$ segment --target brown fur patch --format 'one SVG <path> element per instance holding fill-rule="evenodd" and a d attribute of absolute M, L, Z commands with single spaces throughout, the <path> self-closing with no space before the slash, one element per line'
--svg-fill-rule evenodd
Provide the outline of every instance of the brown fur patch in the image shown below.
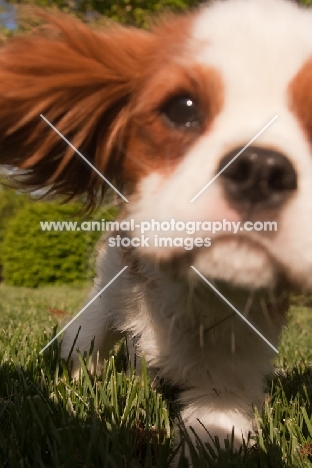
<path fill-rule="evenodd" d="M 299 71 L 290 84 L 289 88 L 290 98 L 290 107 L 299 120 L 303 129 L 312 145 L 312 58 L 310 58 Z"/>
<path fill-rule="evenodd" d="M 186 153 L 189 148 L 198 138 L 202 134 L 210 130 L 216 116 L 221 110 L 223 102 L 222 82 L 217 71 L 199 65 L 190 60 L 185 67 L 174 60 L 170 64 L 165 64 L 144 83 L 143 89 L 133 113 L 132 130 L 128 144 L 129 149 L 124 168 L 128 178 L 136 183 L 140 177 L 153 170 L 160 171 L 165 174 L 170 174 Z M 169 125 L 160 112 L 162 105 L 170 98 L 179 95 L 189 96 L 197 102 L 200 112 L 200 124 L 192 128 L 176 128 Z M 180 57 L 184 55 L 182 50 Z"/>
<path fill-rule="evenodd" d="M 123 141 L 123 131 L 129 120 L 129 103 L 139 77 L 141 68 L 146 66 L 149 55 L 148 51 L 154 39 L 151 34 L 143 31 L 115 26 L 102 33 L 92 31 L 79 21 L 60 16 L 48 16 L 49 28 L 38 30 L 37 34 L 19 37 L 9 41 L 0 51 L 0 164 L 14 165 L 23 169 L 22 183 L 31 188 L 51 186 L 53 192 L 71 197 L 87 192 L 91 206 L 106 188 L 103 180 L 40 118 L 41 113 L 105 176 L 118 184 L 120 176 L 118 166 L 121 155 L 115 141 Z"/>

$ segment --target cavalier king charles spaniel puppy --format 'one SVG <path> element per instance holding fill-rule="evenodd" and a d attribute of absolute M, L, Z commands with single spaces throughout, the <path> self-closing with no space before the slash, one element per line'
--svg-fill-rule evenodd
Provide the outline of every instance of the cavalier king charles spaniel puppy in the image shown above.
<path fill-rule="evenodd" d="M 87 207 L 95 207 L 102 198 L 109 181 L 125 199 L 115 228 L 99 247 L 96 277 L 90 299 L 99 296 L 67 329 L 62 344 L 62 356 L 66 359 L 71 352 L 72 375 L 79 375 L 78 351 L 88 352 L 93 339 L 92 371 L 96 372 L 116 341 L 126 335 L 135 355 L 144 357 L 152 374 L 170 385 L 179 386 L 183 420 L 205 443 L 209 438 L 205 429 L 222 441 L 233 432 L 238 446 L 253 428 L 253 405 L 261 406 L 264 396 L 264 379 L 272 370 L 272 362 L 287 313 L 289 291 L 293 288 L 312 289 L 312 11 L 289 0 L 216 0 L 182 15 L 168 15 L 158 21 L 147 31 L 110 24 L 102 30 L 93 30 L 76 20 L 60 15 L 48 16 L 37 31 L 10 39 L 0 48 L 0 164 L 13 167 L 19 186 L 34 190 L 44 188 L 50 193 L 70 198 L 84 195 Z M 268 222 L 275 223 L 276 230 L 258 230 Z M 75 149 L 91 163 L 91 168 Z"/>

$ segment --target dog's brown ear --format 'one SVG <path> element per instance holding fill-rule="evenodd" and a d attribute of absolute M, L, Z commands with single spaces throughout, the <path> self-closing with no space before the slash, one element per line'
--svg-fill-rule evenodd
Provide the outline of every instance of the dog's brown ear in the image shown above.
<path fill-rule="evenodd" d="M 290 106 L 291 110 L 296 116 L 301 127 L 309 141 L 310 145 L 312 144 L 312 58 L 309 58 L 301 68 L 290 83 L 289 90 Z"/>
<path fill-rule="evenodd" d="M 83 160 L 48 124 L 40 115 L 44 116 L 63 135 L 108 179 L 118 181 L 118 176 L 122 171 L 117 169 L 123 150 L 123 140 L 126 136 L 124 131 L 130 116 L 129 104 L 148 55 L 152 34 L 140 30 L 114 26 L 102 32 L 91 30 L 79 21 L 58 16 L 44 17 L 48 24 L 35 33 L 9 40 L 0 50 L 0 164 L 21 168 L 20 183 L 30 188 L 49 187 L 52 192 L 70 197 L 84 193 L 88 194 L 88 200 L 91 205 L 107 187 L 105 183 Z"/>

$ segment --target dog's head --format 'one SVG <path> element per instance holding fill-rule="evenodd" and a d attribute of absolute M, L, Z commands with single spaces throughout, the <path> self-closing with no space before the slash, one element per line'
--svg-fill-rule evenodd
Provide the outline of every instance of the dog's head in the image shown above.
<path fill-rule="evenodd" d="M 107 185 L 39 115 L 42 114 L 108 179 L 130 200 L 126 205 L 126 218 L 133 218 L 136 225 L 153 220 L 169 222 L 167 231 L 145 233 L 150 247 L 136 247 L 138 255 L 168 263 L 175 257 L 187 259 L 183 264 L 195 266 L 203 275 L 246 287 L 269 287 L 281 276 L 306 288 L 312 285 L 312 12 L 286 0 L 227 0 L 213 3 L 189 14 L 167 18 L 148 32 L 114 26 L 98 33 L 75 21 L 59 18 L 53 19 L 54 29 L 12 40 L 3 47 L 0 54 L 0 162 L 22 168 L 22 182 L 33 188 L 49 186 L 53 192 L 70 196 L 87 193 L 90 204 L 94 204 Z M 162 247 L 155 243 L 156 236 L 180 240 Z M 220 222 L 227 230 L 207 231 L 207 222 Z M 276 223 L 277 231 L 262 231 L 260 226 L 267 221 Z M 242 223 L 235 235 L 223 221 Z M 197 223 L 194 233 L 181 229 L 182 223 Z M 245 221 L 258 224 L 255 230 L 244 230 Z M 187 251 L 184 242 L 186 238 L 193 240 L 194 248 Z M 141 237 L 138 226 L 130 237 Z M 198 239 L 211 239 L 211 245 Z"/>

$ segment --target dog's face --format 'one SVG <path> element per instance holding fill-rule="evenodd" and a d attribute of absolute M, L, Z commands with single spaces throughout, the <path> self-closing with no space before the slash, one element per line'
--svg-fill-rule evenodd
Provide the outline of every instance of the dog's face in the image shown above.
<path fill-rule="evenodd" d="M 145 90 L 148 96 L 153 96 L 152 105 L 159 110 L 159 115 L 141 121 L 139 150 L 143 143 L 145 156 L 154 160 L 155 168 L 139 180 L 133 197 L 127 207 L 130 217 L 141 222 L 153 219 L 167 221 L 220 221 L 224 219 L 236 222 L 277 221 L 277 232 L 249 231 L 211 233 L 200 230 L 193 234 L 170 229 L 165 232 L 146 232 L 151 245 L 141 249 L 140 254 L 166 262 L 175 257 L 186 257 L 178 266 L 188 272 L 192 264 L 205 276 L 250 288 L 273 286 L 281 275 L 305 287 L 312 285 L 312 94 L 312 13 L 287 2 L 238 0 L 231 2 L 220 2 L 202 10 L 193 21 L 187 41 L 181 44 L 178 56 L 169 64 L 165 64 Z M 211 246 L 186 251 L 183 246 L 154 247 L 154 234 L 165 237 L 211 237 Z M 264 127 L 276 115 L 278 116 L 226 170 L 194 200 L 190 202 Z M 141 157 L 135 142 L 129 149 L 134 157 Z M 151 100 L 146 98 L 139 101 L 148 107 Z"/>
<path fill-rule="evenodd" d="M 169 18 L 149 33 L 121 28 L 101 35 L 66 21 L 55 21 L 62 33 L 61 37 L 16 40 L 0 54 L 0 111 L 2 147 L 0 162 L 20 166 L 28 171 L 30 186 L 51 185 L 54 192 L 75 195 L 87 191 L 94 199 L 101 181 L 92 170 L 88 171 L 84 163 L 38 116 L 41 112 L 108 178 L 127 194 L 126 217 L 135 219 L 136 224 L 150 220 L 187 222 L 222 221 L 238 222 L 277 221 L 277 232 L 249 231 L 208 233 L 200 229 L 193 235 L 173 229 L 157 234 L 166 237 L 211 237 L 211 247 L 196 247 L 188 252 L 182 246 L 162 247 L 154 245 L 154 232 L 148 232 L 150 247 L 136 247 L 137 254 L 152 260 L 170 263 L 175 258 L 181 259 L 182 274 L 190 275 L 192 264 L 205 276 L 249 288 L 270 287 L 281 277 L 310 289 L 312 283 L 312 12 L 286 0 L 229 0 L 213 3 L 185 16 Z M 198 194 L 220 171 L 224 171 L 195 199 Z M 252 139 L 250 146 L 231 162 Z M 130 234 L 138 236 L 138 229 Z"/>

